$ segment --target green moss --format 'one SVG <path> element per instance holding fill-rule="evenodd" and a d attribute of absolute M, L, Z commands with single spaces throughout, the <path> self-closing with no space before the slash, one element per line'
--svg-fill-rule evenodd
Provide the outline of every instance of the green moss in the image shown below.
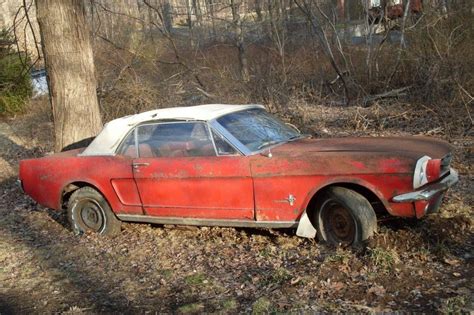
<path fill-rule="evenodd" d="M 158 272 L 160 273 L 162 277 L 167 278 L 171 278 L 169 277 L 173 276 L 173 270 L 169 269 L 163 269 Z"/>
<path fill-rule="evenodd" d="M 333 253 L 327 256 L 326 255 L 325 261 L 329 262 L 330 263 L 339 263 L 346 264 L 351 260 L 352 256 L 351 252 L 348 250 L 341 248 L 337 248 L 337 250 Z"/>
<path fill-rule="evenodd" d="M 369 248 L 369 258 L 375 266 L 376 266 L 387 272 L 391 270 L 395 264 L 399 262 L 399 257 L 396 251 L 391 249 L 386 249 L 381 247 Z"/>
<path fill-rule="evenodd" d="M 285 282 L 291 279 L 291 275 L 286 268 L 277 268 L 272 275 L 272 279 L 274 283 L 278 283 L 280 284 Z"/>
<path fill-rule="evenodd" d="M 238 305 L 237 301 L 235 299 L 231 298 L 232 299 L 228 299 L 223 302 L 222 305 L 223 310 L 228 311 L 237 309 Z"/>
<path fill-rule="evenodd" d="M 202 285 L 208 283 L 208 282 L 205 275 L 201 273 L 197 273 L 186 277 L 185 280 L 185 281 L 188 285 L 192 285 L 196 286 L 197 285 Z"/>
<path fill-rule="evenodd" d="M 204 305 L 200 303 L 190 303 L 192 304 L 187 304 L 182 306 L 178 308 L 178 313 L 187 314 L 201 313 L 203 310 L 204 309 Z"/>
<path fill-rule="evenodd" d="M 272 304 L 270 300 L 268 298 L 264 297 L 261 297 L 255 301 L 252 306 L 252 314 L 265 314 L 271 312 Z"/>
<path fill-rule="evenodd" d="M 469 298 L 465 296 L 461 295 L 459 296 L 451 297 L 444 300 L 440 309 L 441 313 L 450 314 L 462 314 L 466 313 L 467 315 L 468 311 L 464 308 L 468 303 Z"/>

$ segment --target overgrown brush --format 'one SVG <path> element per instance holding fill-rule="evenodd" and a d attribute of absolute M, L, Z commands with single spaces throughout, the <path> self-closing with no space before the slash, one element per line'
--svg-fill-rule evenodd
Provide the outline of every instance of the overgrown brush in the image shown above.
<path fill-rule="evenodd" d="M 474 78 L 472 74 L 474 67 L 474 21 L 473 14 L 461 9 L 444 20 L 434 15 L 429 15 L 414 28 L 407 33 L 410 44 L 404 52 L 400 68 L 394 80 L 398 85 L 411 86 L 413 91 L 412 95 L 414 99 L 424 104 L 444 106 L 443 102 L 450 104 L 457 102 L 463 102 L 463 96 L 474 91 Z"/>
<path fill-rule="evenodd" d="M 463 7 L 451 9 L 449 16 L 442 16 L 438 11 L 427 8 L 420 20 L 410 17 L 403 31 L 405 42 L 386 40 L 393 34 L 400 34 L 401 21 L 377 36 L 387 36 L 381 43 L 355 45 L 340 38 L 337 32 L 343 26 L 339 24 L 331 26 L 317 11 L 313 13 L 326 37 L 328 46 L 334 52 L 333 61 L 328 55 L 325 47 L 303 14 L 294 7 L 286 26 L 278 29 L 282 38 L 276 43 L 274 34 L 265 27 L 246 20 L 248 31 L 244 50 L 248 61 L 249 79 L 245 80 L 240 77 L 238 48 L 230 35 L 217 38 L 204 38 L 198 43 L 191 44 L 187 35 L 170 35 L 169 39 L 156 35 L 153 41 L 147 40 L 145 35 L 133 37 L 133 47 L 125 41 L 120 49 L 98 39 L 96 43 L 96 62 L 103 93 L 100 94 L 104 116 L 110 118 L 158 107 L 212 103 L 264 103 L 273 111 L 286 115 L 295 99 L 311 104 L 320 104 L 342 106 L 349 104 L 368 107 L 374 104 L 385 106 L 393 102 L 413 103 L 436 110 L 451 107 L 464 112 L 462 124 L 467 131 L 472 123 L 470 108 L 474 87 L 472 72 L 474 68 L 474 16 L 471 11 Z M 250 35 L 250 29 L 261 29 L 256 39 Z M 342 77 L 335 72 L 334 62 L 342 73 Z"/>
<path fill-rule="evenodd" d="M 29 73 L 25 73 L 25 64 L 26 56 L 20 55 L 9 46 L 14 42 L 11 38 L 5 31 L 1 31 L 0 34 L 0 114 L 11 114 L 22 111 L 31 94 L 32 87 Z"/>

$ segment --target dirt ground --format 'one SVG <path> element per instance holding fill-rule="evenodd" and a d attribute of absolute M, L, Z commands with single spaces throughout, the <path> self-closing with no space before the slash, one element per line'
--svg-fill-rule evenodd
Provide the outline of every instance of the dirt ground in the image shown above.
<path fill-rule="evenodd" d="M 44 100 L 32 103 L 29 113 L 17 117 L 0 119 L 0 314 L 17 313 L 111 313 L 117 311 L 131 313 L 163 312 L 168 313 L 211 313 L 316 312 L 352 311 L 357 312 L 390 311 L 416 311 L 430 313 L 473 312 L 474 237 L 473 230 L 473 138 L 472 125 L 466 124 L 467 113 L 458 110 L 423 108 L 407 104 L 393 104 L 389 107 L 376 105 L 369 108 L 290 104 L 291 118 L 287 113 L 281 115 L 317 137 L 360 135 L 424 134 L 446 139 L 456 147 L 454 166 L 460 171 L 460 183 L 447 194 L 440 212 L 419 221 L 396 219 L 380 223 L 380 232 L 371 240 L 368 248 L 358 250 L 329 248 L 315 241 L 296 237 L 293 230 L 275 230 L 173 227 L 143 224 L 124 224 L 122 233 L 114 237 L 103 237 L 90 234 L 76 237 L 68 228 L 64 215 L 39 206 L 21 192 L 15 184 L 18 161 L 24 158 L 41 156 L 51 151 L 52 126 Z"/>

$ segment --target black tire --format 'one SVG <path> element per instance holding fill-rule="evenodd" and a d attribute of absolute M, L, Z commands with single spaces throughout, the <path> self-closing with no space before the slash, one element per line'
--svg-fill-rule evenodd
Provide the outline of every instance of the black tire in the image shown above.
<path fill-rule="evenodd" d="M 344 245 L 359 246 L 376 232 L 377 228 L 377 222 L 376 215 L 369 201 L 362 195 L 352 190 L 342 187 L 335 186 L 328 189 L 324 193 L 317 201 L 315 210 L 313 213 L 313 221 L 315 225 L 319 239 L 331 245 Z"/>
<path fill-rule="evenodd" d="M 95 232 L 104 235 L 111 235 L 118 234 L 121 229 L 121 221 L 117 219 L 115 215 L 112 211 L 108 203 L 102 195 L 95 189 L 86 186 L 74 191 L 70 197 L 68 202 L 67 213 L 68 219 L 74 232 L 77 234 L 81 234 L 87 231 Z"/>

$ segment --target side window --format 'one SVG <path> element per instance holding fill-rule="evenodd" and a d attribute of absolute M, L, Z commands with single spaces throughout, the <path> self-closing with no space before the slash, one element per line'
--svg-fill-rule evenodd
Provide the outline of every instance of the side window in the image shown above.
<path fill-rule="evenodd" d="M 205 156 L 214 156 L 216 155 L 209 133 L 206 123 L 196 122 L 172 122 L 168 123 L 161 123 L 139 126 L 137 132 L 139 157 L 182 157 Z"/>
<path fill-rule="evenodd" d="M 128 134 L 128 135 L 125 139 L 118 153 L 118 154 L 133 158 L 137 158 L 137 152 L 135 144 L 135 132 L 133 131 Z"/>
<path fill-rule="evenodd" d="M 224 155 L 237 155 L 238 153 L 222 136 L 214 131 L 212 131 L 212 135 L 214 140 L 217 151 L 217 154 L 221 156 Z"/>

